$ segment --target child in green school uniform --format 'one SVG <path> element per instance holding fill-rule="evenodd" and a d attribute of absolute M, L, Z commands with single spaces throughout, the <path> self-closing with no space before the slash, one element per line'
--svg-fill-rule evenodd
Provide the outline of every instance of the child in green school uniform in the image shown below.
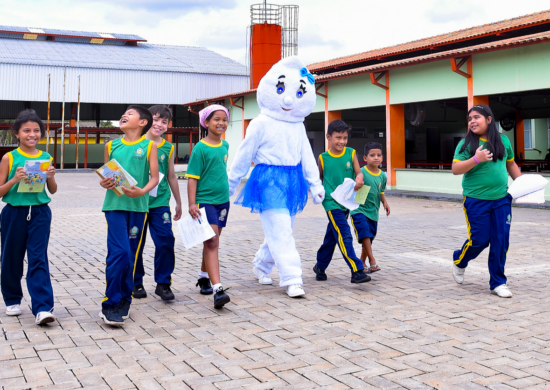
<path fill-rule="evenodd" d="M 197 284 L 201 288 L 200 293 L 206 295 L 214 293 L 214 308 L 219 309 L 231 301 L 221 283 L 218 251 L 220 235 L 227 222 L 230 205 L 227 165 L 229 143 L 221 138 L 227 129 L 229 113 L 225 107 L 220 105 L 210 105 L 199 112 L 200 122 L 204 137 L 193 149 L 187 170 L 188 188 L 189 214 L 196 220 L 209 223 L 216 235 L 212 238 L 204 242 L 202 263 Z M 204 208 L 206 215 L 201 215 L 200 208 Z"/>
<path fill-rule="evenodd" d="M 1 228 L 1 259 L 0 282 L 3 298 L 6 305 L 6 315 L 15 316 L 22 314 L 20 305 L 23 297 L 21 284 L 24 268 L 24 258 L 26 252 L 28 267 L 26 281 L 31 300 L 31 306 L 36 324 L 42 325 L 56 320 L 53 314 L 54 298 L 49 269 L 49 263 L 47 253 L 51 227 L 52 214 L 48 204 L 51 200 L 46 191 L 54 195 L 57 191 L 57 184 L 54 177 L 56 168 L 50 164 L 52 157 L 47 153 L 35 148 L 45 135 L 44 125 L 33 109 L 21 111 L 14 123 L 12 129 L 19 142 L 19 147 L 3 156 L 0 166 L 0 196 L 6 204 L 2 210 L 0 218 Z M 40 163 L 39 169 L 46 174 L 45 188 L 39 192 L 18 192 L 20 184 L 28 176 L 25 170 L 26 162 Z M 33 179 L 36 186 L 36 178 L 36 174 Z"/>
<path fill-rule="evenodd" d="M 105 163 L 114 159 L 137 181 L 137 185 L 129 189 L 121 187 L 124 194 L 120 197 L 114 192 L 115 184 L 114 179 L 108 178 L 100 180 L 100 185 L 107 190 L 102 210 L 107 222 L 107 246 L 108 252 L 106 260 L 106 290 L 99 315 L 108 325 L 123 325 L 129 314 L 134 283 L 133 281 L 136 259 L 142 244 L 143 234 L 149 208 L 149 193 L 158 183 L 158 153 L 153 141 L 146 139 L 145 134 L 152 125 L 152 116 L 148 110 L 140 106 L 130 106 L 120 119 L 120 129 L 125 133 L 122 138 L 113 140 L 106 144 L 104 158 Z"/>
<path fill-rule="evenodd" d="M 357 158 L 355 150 L 346 147 L 350 128 L 343 120 L 335 120 L 328 125 L 327 138 L 329 142 L 329 150 L 319 155 L 319 167 L 321 179 L 325 190 L 325 198 L 322 204 L 326 211 L 329 221 L 323 243 L 317 253 L 317 262 L 313 269 L 316 274 L 316 280 L 321 281 L 327 280 L 327 276 L 325 271 L 331 262 L 335 247 L 338 246 L 345 260 L 352 272 L 351 283 L 363 283 L 371 280 L 370 276 L 365 273 L 362 261 L 357 258 L 353 246 L 353 240 L 348 222 L 349 210 L 334 200 L 331 195 L 337 187 L 343 183 L 346 178 L 354 179 L 356 183 L 355 187 L 356 191 L 363 186 L 363 176 Z"/>
<path fill-rule="evenodd" d="M 170 201 L 172 193 L 176 202 L 174 221 L 180 220 L 182 212 L 180 191 L 174 165 L 174 145 L 161 137 L 168 129 L 168 125 L 172 119 L 172 113 L 166 105 L 156 105 L 148 108 L 153 118 L 153 124 L 146 134 L 145 138 L 154 142 L 158 152 L 158 158 L 159 174 L 163 175 L 158 186 L 156 196 L 149 194 L 149 208 L 147 221 L 143 234 L 143 241 L 137 259 L 134 280 L 133 298 L 145 298 L 147 294 L 143 284 L 143 278 L 145 274 L 143 262 L 143 251 L 148 229 L 155 245 L 154 266 L 154 277 L 157 284 L 155 294 L 165 301 L 173 300 L 175 297 L 171 289 L 173 272 L 175 267 L 175 239 L 172 229 L 172 215 L 170 207 Z"/>
<path fill-rule="evenodd" d="M 464 199 L 463 206 L 466 218 L 468 237 L 461 249 L 453 253 L 453 277 L 458 284 L 464 283 L 464 274 L 469 262 L 474 259 L 486 248 L 490 246 L 488 264 L 490 276 L 490 293 L 503 298 L 511 298 L 512 294 L 506 283 L 507 279 L 505 275 L 506 256 L 508 251 L 510 230 L 512 221 L 511 196 L 508 192 L 508 175 L 514 180 L 522 174 L 515 161 L 513 150 L 509 139 L 498 131 L 492 110 L 486 105 L 480 104 L 472 107 L 468 113 L 468 132 L 464 140 L 460 141 L 456 149 L 452 169 L 453 175 L 464 174 L 462 182 Z"/>
<path fill-rule="evenodd" d="M 384 195 L 387 182 L 386 173 L 382 171 L 379 167 L 382 162 L 382 144 L 375 142 L 368 142 L 364 148 L 364 160 L 368 164 L 361 168 L 363 175 L 364 185 L 370 187 L 370 189 L 365 203 L 360 205 L 358 209 L 351 211 L 351 217 L 352 223 L 358 242 L 362 244 L 362 250 L 361 259 L 366 269 L 371 273 L 381 270 L 374 257 L 372 249 L 372 243 L 377 233 L 380 203 L 382 203 L 388 217 L 390 213 L 390 208 Z M 369 266 L 366 262 L 367 256 L 369 260 Z"/>

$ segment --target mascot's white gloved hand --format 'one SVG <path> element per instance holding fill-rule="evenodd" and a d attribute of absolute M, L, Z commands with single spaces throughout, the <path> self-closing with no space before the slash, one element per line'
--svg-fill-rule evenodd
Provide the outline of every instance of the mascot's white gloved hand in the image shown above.
<path fill-rule="evenodd" d="M 310 188 L 310 189 L 312 196 L 312 200 L 314 204 L 318 204 L 322 203 L 325 197 L 325 190 L 323 186 L 321 185 L 322 186 L 317 186 Z"/>
<path fill-rule="evenodd" d="M 234 195 L 236 190 L 237 189 L 233 187 L 229 187 L 229 193 L 230 197 Z"/>

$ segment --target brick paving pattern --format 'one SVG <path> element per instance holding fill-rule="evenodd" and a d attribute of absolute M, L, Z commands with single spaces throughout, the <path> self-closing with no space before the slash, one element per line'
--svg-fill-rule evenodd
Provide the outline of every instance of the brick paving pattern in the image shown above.
<path fill-rule="evenodd" d="M 238 206 L 231 206 L 228 226 L 222 234 L 220 250 L 222 280 L 233 301 L 220 311 L 213 309 L 212 296 L 200 296 L 195 285 L 201 257 L 201 248 L 186 251 L 177 237 L 177 263 L 173 281 L 176 300 L 165 304 L 155 295 L 151 261 L 154 248 L 149 238 L 145 250 L 147 299 L 135 300 L 124 328 L 106 326 L 97 316 L 105 288 L 106 222 L 100 210 L 104 194 L 94 173 L 57 174 L 60 192 L 53 197 L 53 225 L 49 251 L 54 289 L 56 322 L 44 327 L 35 326 L 26 289 L 20 317 L 7 317 L 3 301 L 0 306 L 0 386 L 6 389 L 46 388 L 143 389 L 376 389 L 537 389 L 550 388 L 550 314 L 548 289 L 550 234 L 550 210 L 513 209 L 511 247 L 508 255 L 507 274 L 514 297 L 507 300 L 488 294 L 487 250 L 467 269 L 463 286 L 455 283 L 451 274 L 451 252 L 461 246 L 466 236 L 465 220 L 460 203 L 389 197 L 393 215 L 381 218 L 374 248 L 382 271 L 374 274 L 372 283 L 351 285 L 349 270 L 337 251 L 328 272 L 328 282 L 317 282 L 311 270 L 328 221 L 322 207 L 310 205 L 296 220 L 295 237 L 302 257 L 306 298 L 290 299 L 278 285 L 278 274 L 273 272 L 274 286 L 260 286 L 252 273 L 251 261 L 263 238 L 259 217 Z M 182 195 L 186 193 L 186 182 L 181 182 Z"/>

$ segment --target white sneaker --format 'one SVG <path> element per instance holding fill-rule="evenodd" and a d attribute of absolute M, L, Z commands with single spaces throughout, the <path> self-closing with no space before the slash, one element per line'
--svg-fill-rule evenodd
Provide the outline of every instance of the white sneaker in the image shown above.
<path fill-rule="evenodd" d="M 462 284 L 464 281 L 465 268 L 459 268 L 453 261 L 453 277 L 454 279 L 458 284 Z"/>
<path fill-rule="evenodd" d="M 303 285 L 297 284 L 293 284 L 295 285 L 291 285 L 287 286 L 286 293 L 287 291 L 288 296 L 293 298 L 303 296 L 305 295 L 305 292 L 302 286 Z"/>
<path fill-rule="evenodd" d="M 510 298 L 513 296 L 511 291 L 509 289 L 506 284 L 504 284 L 497 286 L 495 289 L 491 290 L 491 294 L 497 295 L 498 296 L 502 298 Z"/>
<path fill-rule="evenodd" d="M 16 305 L 7 306 L 6 309 L 6 315 L 11 316 L 17 316 L 21 314 L 20 304 L 14 304 Z"/>
<path fill-rule="evenodd" d="M 42 311 L 44 312 L 39 312 L 36 317 L 35 323 L 38 325 L 41 325 L 55 321 L 55 317 L 52 313 L 47 311 Z"/>
<path fill-rule="evenodd" d="M 265 285 L 271 285 L 273 282 L 271 278 L 266 274 L 262 271 L 256 267 L 254 267 L 253 270 L 254 273 L 257 277 L 260 284 Z"/>

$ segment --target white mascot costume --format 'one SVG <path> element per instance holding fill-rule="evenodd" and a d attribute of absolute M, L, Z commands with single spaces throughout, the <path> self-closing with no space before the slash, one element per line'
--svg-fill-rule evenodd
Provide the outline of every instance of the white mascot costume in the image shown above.
<path fill-rule="evenodd" d="M 297 57 L 288 57 L 275 64 L 260 82 L 257 91 L 257 100 L 261 111 L 260 115 L 251 121 L 247 129 L 247 133 L 237 152 L 229 174 L 230 195 L 233 195 L 242 178 L 248 173 L 252 162 L 255 166 L 245 186 L 234 203 L 251 208 L 252 212 L 260 213 L 265 239 L 254 259 L 254 272 L 261 284 L 272 284 L 270 274 L 275 264 L 280 271 L 280 287 L 286 287 L 287 294 L 292 297 L 304 296 L 300 255 L 297 251 L 292 231 L 296 213 L 302 211 L 308 201 L 308 189 L 316 205 L 324 200 L 324 189 L 320 180 L 319 171 L 308 139 L 303 121 L 313 110 L 316 100 L 315 82 L 313 77 Z"/>

